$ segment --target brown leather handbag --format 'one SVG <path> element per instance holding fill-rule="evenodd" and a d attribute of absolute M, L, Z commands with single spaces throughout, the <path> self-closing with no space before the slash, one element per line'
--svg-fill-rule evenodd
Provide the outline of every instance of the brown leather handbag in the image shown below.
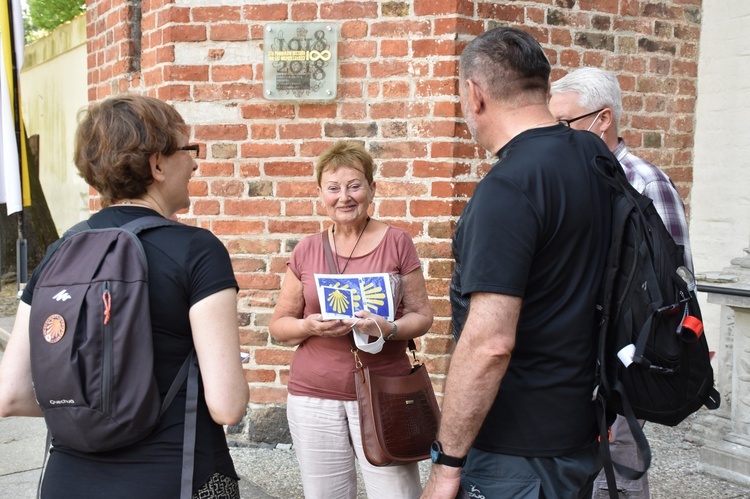
<path fill-rule="evenodd" d="M 362 442 L 366 459 L 375 466 L 384 466 L 408 463 L 423 460 L 429 458 L 431 445 L 437 435 L 440 413 L 432 385 L 425 366 L 416 359 L 416 347 L 413 340 L 409 340 L 409 347 L 413 355 L 413 364 L 410 374 L 403 376 L 389 376 L 372 373 L 359 359 L 356 348 L 352 348 L 356 362 L 355 378 Z"/>
<path fill-rule="evenodd" d="M 440 412 L 431 382 L 425 366 L 417 359 L 415 342 L 411 339 L 407 341 L 413 358 L 411 373 L 403 376 L 390 376 L 372 373 L 361 361 L 353 337 L 350 337 L 356 368 L 354 373 L 359 412 L 361 435 L 365 455 L 369 463 L 376 466 L 398 465 L 427 459 L 430 455 L 430 446 L 436 437 L 440 418 Z M 331 250 L 326 231 L 322 235 L 324 251 L 331 273 L 336 273 Z"/>

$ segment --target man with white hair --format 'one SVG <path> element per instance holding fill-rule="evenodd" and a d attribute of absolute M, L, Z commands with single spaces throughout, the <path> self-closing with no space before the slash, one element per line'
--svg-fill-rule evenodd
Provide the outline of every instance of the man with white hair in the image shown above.
<path fill-rule="evenodd" d="M 620 162 L 628 180 L 635 189 L 652 199 L 656 209 L 676 243 L 684 246 L 685 264 L 692 269 L 692 261 L 684 205 L 674 185 L 667 175 L 654 165 L 630 153 L 618 132 L 617 126 L 622 114 L 621 90 L 617 78 L 613 73 L 596 68 L 582 68 L 571 73 L 551 84 L 549 104 L 550 111 L 560 122 L 572 128 L 593 132 L 602 139 Z M 643 463 L 625 419 L 619 415 L 612 427 L 611 449 L 613 461 L 642 470 Z M 638 481 L 627 480 L 616 473 L 618 489 L 627 493 L 626 497 L 649 498 L 648 478 L 646 474 Z M 593 499 L 608 497 L 606 479 L 602 470 L 594 485 Z"/>

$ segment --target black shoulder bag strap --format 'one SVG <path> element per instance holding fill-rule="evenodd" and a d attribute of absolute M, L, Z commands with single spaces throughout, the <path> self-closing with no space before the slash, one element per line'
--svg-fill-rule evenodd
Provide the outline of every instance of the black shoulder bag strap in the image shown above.
<path fill-rule="evenodd" d="M 606 356 L 606 337 L 609 326 L 609 317 L 603 317 L 604 322 L 600 326 L 600 344 L 597 348 L 599 357 L 598 362 L 601 375 L 600 385 L 594 394 L 599 432 L 600 454 L 603 464 L 610 499 L 617 499 L 619 495 L 616 483 L 615 470 L 623 477 L 632 480 L 636 480 L 642 477 L 650 467 L 651 459 L 651 450 L 642 428 L 634 414 L 622 385 L 618 380 L 613 387 L 605 380 L 607 367 L 602 363 Z M 636 446 L 636 450 L 640 455 L 644 465 L 644 471 L 637 470 L 612 461 L 609 442 L 609 428 L 607 422 L 607 410 L 606 397 L 615 392 L 620 394 L 624 415 Z M 612 189 L 625 195 L 638 210 L 643 218 L 642 208 L 634 198 L 634 190 L 627 180 L 621 166 L 611 156 L 597 155 L 591 162 L 593 168 L 598 176 L 606 182 Z M 606 309 L 605 315 L 608 315 L 609 304 L 603 302 L 602 306 Z"/>
<path fill-rule="evenodd" d="M 195 459 L 195 446 L 197 426 L 197 412 L 200 374 L 196 350 L 193 348 L 179 370 L 162 403 L 160 417 L 165 413 L 179 390 L 187 380 L 183 442 L 183 450 L 180 491 L 180 499 L 190 499 L 193 494 L 193 479 Z M 138 235 L 142 231 L 163 226 L 176 225 L 180 223 L 162 217 L 154 216 L 147 216 L 136 219 L 121 227 Z"/>

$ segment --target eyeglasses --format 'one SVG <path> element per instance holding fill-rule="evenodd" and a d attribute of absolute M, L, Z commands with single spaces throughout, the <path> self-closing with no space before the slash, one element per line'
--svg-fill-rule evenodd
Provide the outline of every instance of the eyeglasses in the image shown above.
<path fill-rule="evenodd" d="M 572 123 L 596 114 L 601 112 L 606 108 L 604 108 L 570 119 L 562 119 L 558 120 L 558 122 L 568 127 L 570 127 Z"/>
<path fill-rule="evenodd" d="M 177 149 L 180 150 L 188 151 L 191 157 L 191 158 L 195 159 L 199 156 L 200 150 L 200 145 L 198 144 L 191 144 L 181 147 Z"/>

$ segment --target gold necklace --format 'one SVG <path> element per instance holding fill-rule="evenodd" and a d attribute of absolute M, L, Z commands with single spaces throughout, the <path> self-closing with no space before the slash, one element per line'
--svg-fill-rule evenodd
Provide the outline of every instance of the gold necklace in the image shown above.
<path fill-rule="evenodd" d="M 371 218 L 368 216 L 365 224 L 359 235 L 351 252 L 345 263 L 343 270 L 339 270 L 339 255 L 336 246 L 335 229 L 335 225 L 331 225 L 331 230 L 333 238 L 334 247 L 334 251 L 336 254 L 335 265 L 336 263 L 336 268 L 339 274 L 344 274 L 346 269 L 361 238 Z"/>

